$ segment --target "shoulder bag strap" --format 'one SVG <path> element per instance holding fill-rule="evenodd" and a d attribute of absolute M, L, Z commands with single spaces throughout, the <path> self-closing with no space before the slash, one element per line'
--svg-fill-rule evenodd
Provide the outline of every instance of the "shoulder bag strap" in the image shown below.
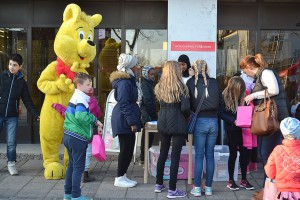
<path fill-rule="evenodd" d="M 195 113 L 197 116 L 199 112 L 202 104 L 204 100 L 205 92 L 205 86 L 203 92 L 203 93 L 201 97 L 200 101 L 195 112 Z M 208 88 L 209 84 L 209 80 L 208 78 L 208 82 L 206 87 Z"/>

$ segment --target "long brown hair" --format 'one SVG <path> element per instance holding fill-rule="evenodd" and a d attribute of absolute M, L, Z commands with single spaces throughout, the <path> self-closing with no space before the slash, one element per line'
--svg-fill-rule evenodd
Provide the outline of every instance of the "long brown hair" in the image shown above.
<path fill-rule="evenodd" d="M 244 57 L 240 63 L 240 69 L 244 69 L 248 67 L 249 66 L 251 66 L 255 68 L 259 68 L 264 67 L 264 68 L 268 67 L 268 65 L 263 56 L 261 55 L 263 54 L 256 54 L 255 56 L 251 55 L 248 55 Z"/>
<path fill-rule="evenodd" d="M 164 64 L 163 69 L 163 71 L 161 77 L 159 81 L 155 87 L 155 94 L 156 96 L 159 101 L 163 101 L 167 103 L 170 103 L 179 102 L 182 95 L 186 97 L 190 96 L 189 95 L 188 89 L 186 85 L 182 82 L 181 68 L 179 63 L 175 61 L 168 61 Z"/>
<path fill-rule="evenodd" d="M 224 99 L 225 103 L 226 110 L 232 111 L 232 112 L 236 113 L 237 109 L 237 108 L 239 105 L 243 105 L 244 101 L 245 93 L 246 88 L 245 83 L 241 77 L 235 76 L 228 81 L 228 85 L 227 86 L 224 90 L 222 94 Z"/>

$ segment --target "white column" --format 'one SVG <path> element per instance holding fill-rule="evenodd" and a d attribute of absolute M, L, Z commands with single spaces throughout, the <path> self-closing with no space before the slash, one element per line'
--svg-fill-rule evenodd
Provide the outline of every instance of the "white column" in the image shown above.
<path fill-rule="evenodd" d="M 168 3 L 168 60 L 177 60 L 181 54 L 186 54 L 190 59 L 191 65 L 196 59 L 201 59 L 207 62 L 209 70 L 209 75 L 212 77 L 216 77 L 216 55 L 217 25 L 217 0 L 169 0 Z"/>

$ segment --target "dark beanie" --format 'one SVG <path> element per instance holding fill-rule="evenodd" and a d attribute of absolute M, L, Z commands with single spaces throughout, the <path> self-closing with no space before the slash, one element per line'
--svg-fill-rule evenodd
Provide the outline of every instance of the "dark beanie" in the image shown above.
<path fill-rule="evenodd" d="M 179 56 L 178 61 L 179 62 L 183 62 L 187 64 L 187 70 L 183 72 L 182 73 L 183 77 L 189 77 L 189 73 L 188 72 L 190 67 L 191 69 L 191 66 L 190 61 L 188 56 L 184 54 L 183 54 Z"/>

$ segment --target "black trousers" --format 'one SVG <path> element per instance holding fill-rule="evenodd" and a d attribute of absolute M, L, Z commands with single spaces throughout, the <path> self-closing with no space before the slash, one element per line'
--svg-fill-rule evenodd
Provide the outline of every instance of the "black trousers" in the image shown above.
<path fill-rule="evenodd" d="M 127 171 L 133 156 L 135 141 L 135 134 L 133 133 L 131 134 L 122 134 L 118 135 L 118 137 L 120 145 L 120 151 L 118 159 L 118 164 L 117 177 L 123 176 Z"/>
<path fill-rule="evenodd" d="M 246 180 L 247 170 L 247 166 L 249 163 L 249 162 L 251 155 L 251 150 L 248 149 L 243 146 L 242 131 L 243 130 L 237 130 L 235 131 L 227 131 L 228 137 L 228 144 L 230 153 L 228 161 L 228 168 L 229 176 L 229 180 L 234 180 L 234 171 L 235 163 L 237 156 L 237 151 L 241 152 L 240 153 L 239 161 L 241 169 L 242 179 L 242 180 Z"/>
<path fill-rule="evenodd" d="M 185 142 L 185 135 L 172 135 L 160 134 L 161 145 L 159 159 L 158 157 L 157 167 L 156 184 L 158 184 L 162 185 L 163 183 L 163 178 L 165 163 L 167 159 L 170 146 L 172 140 L 171 164 L 170 169 L 170 174 L 169 189 L 171 190 L 175 190 L 176 188 L 178 170 L 181 151 L 183 146 Z"/>

